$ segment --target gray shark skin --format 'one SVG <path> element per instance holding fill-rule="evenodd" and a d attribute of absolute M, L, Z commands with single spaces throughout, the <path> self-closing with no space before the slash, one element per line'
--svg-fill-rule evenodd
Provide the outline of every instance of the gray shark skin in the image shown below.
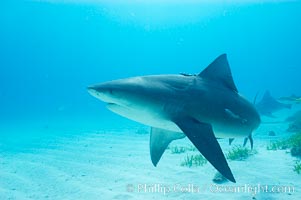
<path fill-rule="evenodd" d="M 146 125 L 151 126 L 150 143 L 150 152 L 153 165 L 156 166 L 168 145 L 171 141 L 187 136 L 188 138 L 209 162 L 225 177 L 232 182 L 236 182 L 218 142 L 216 138 L 233 138 L 240 137 L 245 138 L 250 136 L 252 132 L 260 125 L 260 118 L 254 106 L 239 94 L 233 80 L 226 54 L 223 54 L 217 58 L 206 68 L 199 74 L 195 76 L 175 75 L 160 75 L 142 76 L 111 81 L 95 85 L 88 87 L 88 92 L 95 97 L 107 103 L 107 108 L 116 113 L 124 117 Z"/>
<path fill-rule="evenodd" d="M 260 114 L 268 117 L 275 118 L 275 117 L 273 114 L 273 113 L 283 109 L 291 109 L 292 105 L 291 104 L 287 104 L 279 102 L 273 97 L 272 96 L 268 90 L 264 93 L 264 94 L 261 100 L 261 101 L 256 104 L 256 108 Z"/>

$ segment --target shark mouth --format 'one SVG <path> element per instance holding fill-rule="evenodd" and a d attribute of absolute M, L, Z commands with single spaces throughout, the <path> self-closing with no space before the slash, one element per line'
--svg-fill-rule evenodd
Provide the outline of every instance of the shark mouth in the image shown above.
<path fill-rule="evenodd" d="M 112 103 L 110 102 L 108 103 L 107 103 L 106 107 L 110 110 L 114 111 L 114 110 L 118 109 L 119 110 L 120 109 L 124 109 L 122 110 L 129 109 L 127 107 L 116 103 Z"/>

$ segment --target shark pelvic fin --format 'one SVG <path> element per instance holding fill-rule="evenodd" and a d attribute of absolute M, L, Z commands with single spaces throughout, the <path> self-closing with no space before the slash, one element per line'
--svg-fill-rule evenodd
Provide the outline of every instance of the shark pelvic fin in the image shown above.
<path fill-rule="evenodd" d="M 234 140 L 234 138 L 229 138 L 229 145 L 231 145 Z"/>
<path fill-rule="evenodd" d="M 247 143 L 248 140 L 250 140 L 251 150 L 253 149 L 253 143 L 252 132 L 249 136 L 244 139 L 243 147 L 244 146 L 245 147 Z"/>
<path fill-rule="evenodd" d="M 218 82 L 228 88 L 236 92 L 238 92 L 237 87 L 236 87 L 232 77 L 232 75 L 229 64 L 227 59 L 227 55 L 225 54 L 223 54 L 218 57 L 206 68 L 197 76 L 199 76 L 205 79 L 213 81 Z"/>
<path fill-rule="evenodd" d="M 180 118 L 173 120 L 195 146 L 210 163 L 225 177 L 232 182 L 236 182 L 234 177 L 229 167 L 225 157 L 217 140 L 213 132 L 212 127 L 210 124 L 200 122 L 195 119 L 190 117 Z"/>
<path fill-rule="evenodd" d="M 154 166 L 157 166 L 157 164 L 162 156 L 165 150 L 172 141 L 177 139 L 181 139 L 185 137 L 186 136 L 182 133 L 174 132 L 162 129 L 151 127 L 150 140 L 150 153 L 152 162 Z"/>

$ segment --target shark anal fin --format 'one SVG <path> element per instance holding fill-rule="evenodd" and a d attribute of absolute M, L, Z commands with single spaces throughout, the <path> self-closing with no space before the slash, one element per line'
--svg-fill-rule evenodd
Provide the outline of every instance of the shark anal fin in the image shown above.
<path fill-rule="evenodd" d="M 174 132 L 162 129 L 151 127 L 150 140 L 150 153 L 152 162 L 154 166 L 156 166 L 163 154 L 166 148 L 167 148 L 171 141 L 178 139 L 184 138 L 185 136 L 184 134 L 176 132 Z"/>
<path fill-rule="evenodd" d="M 224 176 L 229 180 L 233 182 L 236 182 L 234 177 L 229 167 L 225 157 L 219 144 L 216 139 L 210 124 L 200 122 L 190 117 L 175 119 L 174 121 L 178 126 L 185 134 L 195 146 L 210 163 Z"/>

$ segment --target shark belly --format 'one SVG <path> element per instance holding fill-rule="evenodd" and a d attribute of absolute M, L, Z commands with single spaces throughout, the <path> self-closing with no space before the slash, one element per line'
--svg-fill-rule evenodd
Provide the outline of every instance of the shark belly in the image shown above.
<path fill-rule="evenodd" d="M 183 133 L 183 132 L 174 122 L 170 120 L 161 112 L 159 112 L 157 108 L 152 108 L 154 109 L 143 107 L 145 108 L 136 108 L 118 105 L 119 104 L 107 104 L 107 108 L 113 112 L 121 116 L 126 118 L 151 127 L 167 130 L 172 132 Z M 229 125 L 225 125 L 221 123 L 213 122 L 215 123 L 211 123 L 214 134 L 216 138 L 232 138 L 243 137 L 241 138 L 247 137 L 250 133 L 249 131 L 241 130 L 241 126 L 230 128 Z"/>
<path fill-rule="evenodd" d="M 182 133 L 182 131 L 175 123 L 171 121 L 161 112 L 157 112 L 155 111 L 159 109 L 143 108 L 137 108 L 135 109 L 131 107 L 122 106 L 115 104 L 109 104 L 108 103 L 107 108 L 113 112 L 121 116 L 140 123 L 148 126 L 167 130 L 169 131 Z"/>

